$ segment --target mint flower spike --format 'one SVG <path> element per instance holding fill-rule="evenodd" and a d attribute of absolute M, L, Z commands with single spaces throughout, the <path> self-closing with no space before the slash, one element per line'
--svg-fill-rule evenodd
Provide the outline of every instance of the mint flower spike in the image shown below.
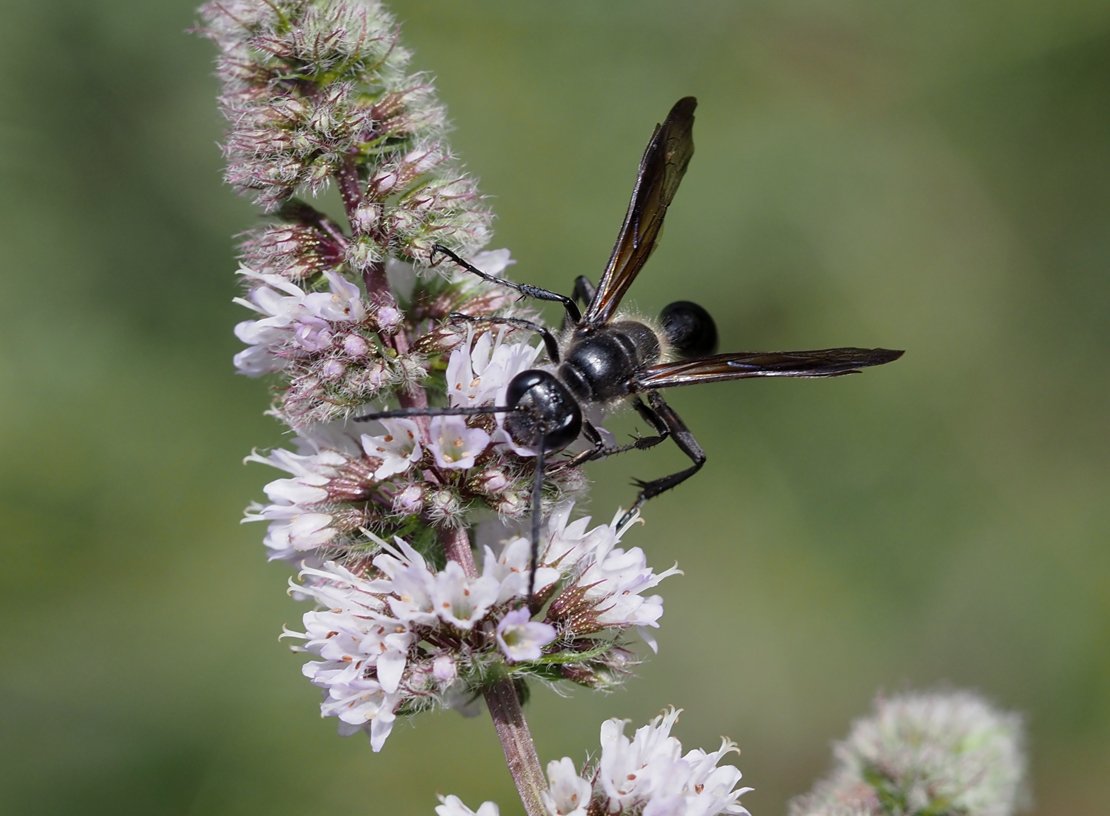
<path fill-rule="evenodd" d="M 540 816 L 545 780 L 522 713 L 518 689 L 528 680 L 609 689 L 624 680 L 634 662 L 627 640 L 636 632 L 653 648 L 663 602 L 651 590 L 677 569 L 654 572 L 638 548 L 625 548 L 615 522 L 589 527 L 589 519 L 571 520 L 572 499 L 584 488 L 580 471 L 558 458 L 544 464 L 542 507 L 532 507 L 537 459 L 508 441 L 497 415 L 413 416 L 369 424 L 349 421 L 394 401 L 406 409 L 502 406 L 508 383 L 520 372 L 546 365 L 535 335 L 517 330 L 538 317 L 495 280 L 512 263 L 507 250 L 486 251 L 491 216 L 445 141 L 445 118 L 427 77 L 410 71 L 394 20 L 377 0 L 219 0 L 202 5 L 200 32 L 217 44 L 221 108 L 228 121 L 226 180 L 273 217 L 242 238 L 239 275 L 245 289 L 236 302 L 251 312 L 234 330 L 244 346 L 233 362 L 240 373 L 273 383 L 273 415 L 295 432 L 289 449 L 253 453 L 247 459 L 281 470 L 243 520 L 265 522 L 268 557 L 298 566 L 289 593 L 315 607 L 303 615 L 301 629 L 284 632 L 309 659 L 302 672 L 322 692 L 321 715 L 336 718 L 341 734 L 366 733 L 374 751 L 382 750 L 397 719 L 435 708 L 465 708 L 484 696 L 527 813 Z M 467 531 L 483 508 L 506 521 L 547 514 L 536 571 L 537 611 L 530 609 L 531 538 L 511 534 L 481 549 L 480 571 Z M 444 247 L 488 273 L 484 280 L 445 263 L 432 270 L 432 246 Z M 310 200 L 336 186 L 346 218 L 325 216 Z M 474 813 L 451 796 L 439 808 L 446 815 Z M 479 816 L 497 813 L 488 802 Z"/>
<path fill-rule="evenodd" d="M 789 816 L 905 816 L 939 814 L 966 814 L 970 816 L 1010 816 L 1021 809 L 1028 799 L 1023 782 L 1025 768 L 1020 717 L 1000 711 L 970 692 L 908 693 L 876 700 L 873 714 L 856 722 L 847 738 L 834 748 L 838 767 L 809 793 L 792 801 Z"/>
<path fill-rule="evenodd" d="M 434 242 L 452 245 L 469 255 L 488 241 L 490 216 L 480 201 L 474 183 L 458 168 L 444 139 L 447 121 L 426 76 L 408 71 L 409 53 L 398 44 L 398 25 L 381 3 L 371 0 L 332 2 L 325 0 L 226 0 L 203 4 L 198 31 L 218 46 L 217 75 L 222 83 L 220 106 L 231 127 L 223 147 L 227 158 L 226 181 L 265 209 L 298 226 L 292 233 L 254 231 L 243 250 L 253 264 L 266 257 L 296 273 L 319 271 L 320 262 L 342 262 L 361 273 L 393 257 L 425 263 Z M 297 193 L 316 196 L 332 183 L 339 184 L 353 232 L 344 237 L 322 216 L 292 202 Z M 308 245 L 292 249 L 301 262 L 281 264 L 281 243 L 304 238 Z"/>

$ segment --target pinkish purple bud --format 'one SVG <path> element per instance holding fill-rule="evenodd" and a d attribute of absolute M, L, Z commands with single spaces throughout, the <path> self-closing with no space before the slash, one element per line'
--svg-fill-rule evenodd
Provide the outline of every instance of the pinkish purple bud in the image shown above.
<path fill-rule="evenodd" d="M 385 195 L 389 193 L 397 183 L 397 174 L 393 171 L 382 174 L 374 178 L 371 182 L 370 186 L 380 195 Z"/>
<path fill-rule="evenodd" d="M 486 470 L 479 474 L 473 481 L 473 489 L 481 494 L 491 496 L 501 493 L 510 484 L 509 480 L 503 469 L 494 467 Z"/>
<path fill-rule="evenodd" d="M 337 380 L 341 378 L 346 371 L 346 366 L 340 361 L 336 359 L 328 359 L 323 365 L 320 370 L 320 376 L 325 380 Z"/>
<path fill-rule="evenodd" d="M 410 152 L 403 159 L 404 163 L 408 165 L 407 170 L 411 175 L 420 175 L 429 172 L 434 169 L 443 157 L 442 153 L 438 150 L 432 149 L 424 149 Z"/>
<path fill-rule="evenodd" d="M 423 510 L 425 502 L 425 489 L 423 485 L 417 484 L 409 484 L 393 498 L 392 508 L 395 513 L 406 515 L 414 515 L 419 513 Z"/>
<path fill-rule="evenodd" d="M 380 362 L 367 368 L 363 374 L 363 380 L 368 387 L 375 389 L 379 388 L 389 381 L 390 377 L 385 365 Z"/>
<path fill-rule="evenodd" d="M 354 231 L 359 234 L 364 234 L 371 233 L 379 224 L 381 217 L 381 209 L 380 205 L 369 203 L 364 203 L 357 208 L 352 215 L 351 221 Z"/>
<path fill-rule="evenodd" d="M 433 663 L 432 673 L 436 680 L 444 684 L 450 683 L 456 679 L 457 675 L 457 667 L 455 661 L 450 657 L 446 655 L 441 655 L 436 657 Z"/>
<path fill-rule="evenodd" d="M 342 343 L 344 351 L 349 357 L 358 358 L 365 356 L 369 350 L 369 343 L 362 337 L 355 334 L 349 334 L 344 338 Z"/>
<path fill-rule="evenodd" d="M 390 332 L 398 328 L 403 322 L 403 313 L 395 307 L 389 305 L 385 305 L 380 308 L 375 315 L 376 321 L 381 329 L 384 331 Z"/>

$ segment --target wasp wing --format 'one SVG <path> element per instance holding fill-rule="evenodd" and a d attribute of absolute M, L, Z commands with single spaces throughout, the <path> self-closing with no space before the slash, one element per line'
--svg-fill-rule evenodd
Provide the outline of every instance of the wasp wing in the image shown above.
<path fill-rule="evenodd" d="M 583 318 L 585 325 L 601 325 L 609 320 L 655 247 L 666 213 L 693 154 L 692 130 L 696 98 L 686 97 L 675 103 L 664 122 L 656 127 L 641 160 L 635 186 L 623 224 L 603 275 Z"/>
<path fill-rule="evenodd" d="M 741 352 L 722 354 L 690 360 L 682 360 L 649 366 L 634 379 L 638 389 L 655 389 L 710 382 L 759 377 L 784 377 L 807 378 L 830 377 L 859 372 L 862 368 L 890 362 L 902 356 L 903 351 L 882 349 L 836 348 L 819 350 L 783 352 Z"/>

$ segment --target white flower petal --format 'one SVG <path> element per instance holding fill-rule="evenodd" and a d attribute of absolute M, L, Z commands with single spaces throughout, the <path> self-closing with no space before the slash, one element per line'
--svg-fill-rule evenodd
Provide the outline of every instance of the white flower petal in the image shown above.
<path fill-rule="evenodd" d="M 499 623 L 496 630 L 496 639 L 503 654 L 512 662 L 537 660 L 542 656 L 544 647 L 554 641 L 557 633 L 554 627 L 545 623 L 532 621 L 529 610 L 521 608 L 509 612 Z"/>

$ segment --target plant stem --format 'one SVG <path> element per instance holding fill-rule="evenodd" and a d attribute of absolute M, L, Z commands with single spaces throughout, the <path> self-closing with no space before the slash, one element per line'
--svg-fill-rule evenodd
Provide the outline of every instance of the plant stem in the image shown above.
<path fill-rule="evenodd" d="M 545 816 L 546 812 L 540 795 L 546 788 L 546 782 L 515 685 L 510 678 L 501 678 L 486 688 L 484 695 L 511 774 L 528 816 Z M 470 578 L 478 575 L 473 558 L 466 529 L 442 530 L 440 538 L 448 558 L 458 563 Z"/>
<path fill-rule="evenodd" d="M 511 678 L 505 677 L 494 681 L 485 689 L 484 695 L 511 774 L 528 816 L 546 816 L 541 794 L 546 788 L 546 782 L 516 688 Z M 478 576 L 466 528 L 444 529 L 439 534 L 447 557 L 461 566 L 468 577 Z M 347 160 L 337 174 L 337 181 L 351 228 L 354 234 L 355 213 L 362 200 L 357 170 L 352 160 Z M 396 304 L 385 275 L 384 264 L 373 264 L 363 275 L 368 297 L 377 304 Z M 414 386 L 398 395 L 403 407 L 423 407 L 427 405 L 426 393 L 422 387 Z M 402 330 L 392 338 L 392 344 L 399 354 L 408 352 L 408 338 Z"/>

